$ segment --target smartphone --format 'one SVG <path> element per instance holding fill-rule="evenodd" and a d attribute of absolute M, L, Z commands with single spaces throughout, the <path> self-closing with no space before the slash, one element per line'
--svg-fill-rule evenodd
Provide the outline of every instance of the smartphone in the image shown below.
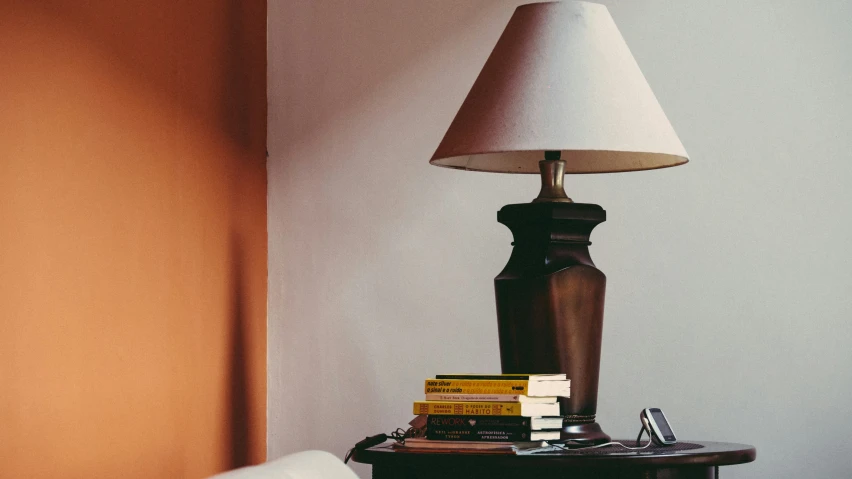
<path fill-rule="evenodd" d="M 653 441 L 659 445 L 671 445 L 677 442 L 676 437 L 667 419 L 661 409 L 657 408 L 646 408 L 640 413 L 640 418 L 648 429 Z"/>

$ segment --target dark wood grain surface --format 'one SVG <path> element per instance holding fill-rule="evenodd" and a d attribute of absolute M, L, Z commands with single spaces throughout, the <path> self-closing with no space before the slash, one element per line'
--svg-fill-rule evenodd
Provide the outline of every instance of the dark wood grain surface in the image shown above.
<path fill-rule="evenodd" d="M 639 478 L 677 479 L 712 478 L 718 477 L 718 466 L 726 466 L 753 462 L 756 457 L 756 450 L 752 445 L 702 441 L 683 441 L 699 444 L 701 448 L 668 453 L 662 452 L 644 454 L 627 451 L 616 453 L 575 455 L 554 453 L 530 455 L 514 455 L 399 452 L 390 448 L 390 443 L 355 452 L 352 460 L 373 465 L 373 475 L 374 479 L 395 478 L 497 478 L 508 477 L 622 478 L 626 479 Z"/>

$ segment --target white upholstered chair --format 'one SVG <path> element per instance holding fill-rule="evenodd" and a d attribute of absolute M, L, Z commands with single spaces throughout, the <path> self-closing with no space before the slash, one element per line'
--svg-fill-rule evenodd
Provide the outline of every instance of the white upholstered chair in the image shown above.
<path fill-rule="evenodd" d="M 258 465 L 233 470 L 213 476 L 208 479 L 358 479 L 357 475 L 337 457 L 328 452 L 312 450 L 293 454 Z"/>

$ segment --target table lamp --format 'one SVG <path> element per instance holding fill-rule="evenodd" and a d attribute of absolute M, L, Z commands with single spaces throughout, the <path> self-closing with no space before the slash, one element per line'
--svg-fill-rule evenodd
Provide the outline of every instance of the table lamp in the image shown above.
<path fill-rule="evenodd" d="M 564 193 L 564 173 L 610 173 L 663 168 L 687 163 L 688 157 L 605 6 L 587 2 L 553 2 L 523 5 L 517 8 L 429 163 L 434 165 L 465 170 L 512 173 L 541 173 L 541 192 L 531 203 L 507 205 L 498 212 L 498 221 L 511 229 L 515 244 L 507 265 L 495 279 L 500 354 L 503 373 L 566 373 L 571 382 L 571 398 L 560 398 L 563 419 L 562 438 L 601 444 L 610 440 L 596 421 L 597 397 L 606 277 L 589 258 L 590 231 L 605 219 L 605 211 L 599 205 L 575 203 Z"/>

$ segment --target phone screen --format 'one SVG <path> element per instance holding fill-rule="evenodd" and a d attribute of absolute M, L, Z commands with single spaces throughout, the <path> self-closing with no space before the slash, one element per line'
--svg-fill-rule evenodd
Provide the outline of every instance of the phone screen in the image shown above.
<path fill-rule="evenodd" d="M 674 438 L 674 434 L 667 422 L 665 417 L 659 409 L 651 409 L 651 414 L 656 424 L 665 439 Z"/>

